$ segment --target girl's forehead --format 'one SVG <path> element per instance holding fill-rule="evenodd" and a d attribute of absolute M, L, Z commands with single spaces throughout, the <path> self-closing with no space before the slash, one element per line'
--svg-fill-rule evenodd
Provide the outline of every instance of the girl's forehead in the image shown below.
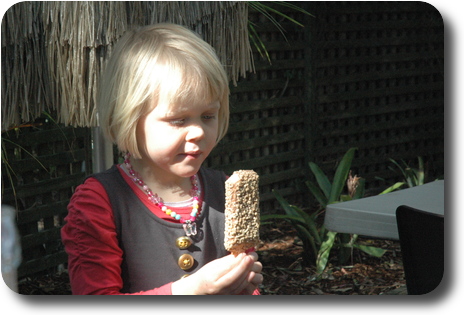
<path fill-rule="evenodd" d="M 194 102 L 170 103 L 161 103 L 156 106 L 154 110 L 160 114 L 167 116 L 174 114 L 178 114 L 185 113 L 193 111 L 197 111 L 202 112 L 220 110 L 220 102 L 217 100 L 210 102 Z"/>

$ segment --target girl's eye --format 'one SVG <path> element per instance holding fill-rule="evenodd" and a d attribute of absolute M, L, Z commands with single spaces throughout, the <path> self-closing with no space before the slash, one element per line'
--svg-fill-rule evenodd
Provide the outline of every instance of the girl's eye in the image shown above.
<path fill-rule="evenodd" d="M 170 123 L 171 125 L 176 126 L 180 126 L 185 123 L 183 122 L 186 120 L 182 119 L 173 119 L 175 120 L 171 120 Z"/>
<path fill-rule="evenodd" d="M 183 118 L 178 118 L 180 119 L 170 119 L 168 120 L 169 124 L 173 126 L 178 127 L 185 125 L 187 119 Z M 201 116 L 202 120 L 206 121 L 210 121 L 216 119 L 216 114 L 206 114 Z"/>

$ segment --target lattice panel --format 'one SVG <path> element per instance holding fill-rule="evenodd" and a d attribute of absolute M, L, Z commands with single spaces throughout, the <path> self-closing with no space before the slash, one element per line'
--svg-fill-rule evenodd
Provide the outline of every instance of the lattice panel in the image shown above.
<path fill-rule="evenodd" d="M 67 263 L 67 258 L 60 240 L 60 228 L 64 224 L 63 220 L 67 213 L 67 205 L 75 187 L 82 182 L 91 169 L 91 158 L 90 130 L 86 128 L 58 127 L 54 123 L 38 120 L 33 127 L 22 127 L 18 131 L 12 130 L 2 134 L 2 204 L 8 204 L 17 209 L 17 225 L 21 239 L 22 262 L 18 270 L 18 277 L 31 275 L 39 272 L 52 270 L 61 264 Z"/>
<path fill-rule="evenodd" d="M 359 147 L 358 152 L 353 163 L 355 172 L 367 179 L 367 189 L 375 190 L 402 179 L 388 168 L 393 165 L 388 158 L 401 159 L 416 165 L 418 156 L 422 156 L 426 162 L 431 180 L 444 174 L 444 43 L 443 22 L 439 13 L 431 6 L 422 2 L 325 2 L 311 5 L 309 9 L 316 17 L 313 21 L 311 33 L 310 52 L 312 71 L 311 92 L 311 158 L 328 170 L 332 170 L 337 162 L 350 147 Z"/>

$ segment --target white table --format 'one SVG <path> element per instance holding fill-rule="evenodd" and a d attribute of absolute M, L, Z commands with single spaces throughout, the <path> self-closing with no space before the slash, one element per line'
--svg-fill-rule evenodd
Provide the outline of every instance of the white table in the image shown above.
<path fill-rule="evenodd" d="M 326 228 L 332 231 L 343 233 L 356 234 L 387 239 L 399 240 L 396 218 L 396 209 L 401 205 L 406 205 L 410 207 L 436 214 L 444 215 L 444 180 L 438 180 L 427 184 L 396 191 L 383 195 L 368 197 L 360 199 L 328 205 L 326 209 L 325 220 L 325 224 Z"/>

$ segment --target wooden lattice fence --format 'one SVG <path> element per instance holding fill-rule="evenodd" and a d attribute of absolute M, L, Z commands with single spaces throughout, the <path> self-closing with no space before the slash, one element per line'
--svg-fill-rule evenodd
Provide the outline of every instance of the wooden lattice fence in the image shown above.
<path fill-rule="evenodd" d="M 306 163 L 314 161 L 331 177 L 338 162 L 350 147 L 358 147 L 353 166 L 353 172 L 366 179 L 367 194 L 374 194 L 404 178 L 390 169 L 393 165 L 389 158 L 401 159 L 415 167 L 419 156 L 425 160 L 429 181 L 444 175 L 444 37 L 443 22 L 438 11 L 428 4 L 419 2 L 298 2 L 315 17 L 289 10 L 284 12 L 307 25 L 304 29 L 283 21 L 286 39 L 264 16 L 251 12 L 250 19 L 258 25 L 261 37 L 271 56 L 272 65 L 255 54 L 256 73 L 238 82 L 238 86 L 231 89 L 231 126 L 228 135 L 213 153 L 209 165 L 229 172 L 238 168 L 253 168 L 261 175 L 261 203 L 264 211 L 275 212 L 276 206 L 271 190 L 276 188 L 292 203 L 314 202 L 303 182 L 311 176 Z"/>
<path fill-rule="evenodd" d="M 90 131 L 86 128 L 65 128 L 41 119 L 36 122 L 34 127 L 24 127 L 9 131 L 2 134 L 2 176 L 2 204 L 9 204 L 17 209 L 17 227 L 21 238 L 20 242 L 22 250 L 22 262 L 18 270 L 18 276 L 22 277 L 41 272 L 53 271 L 59 265 L 67 262 L 67 258 L 60 240 L 60 229 L 63 224 L 63 219 L 67 213 L 67 205 L 76 185 L 80 184 L 91 169 L 91 154 Z"/>
<path fill-rule="evenodd" d="M 354 171 L 366 179 L 368 192 L 374 193 L 402 178 L 389 169 L 393 165 L 388 158 L 403 159 L 417 166 L 417 157 L 421 156 L 425 160 L 429 175 L 428 180 L 432 180 L 444 174 L 444 25 L 440 13 L 432 6 L 425 2 L 333 2 L 307 3 L 307 9 L 317 17 L 310 19 L 308 38 L 308 94 L 309 112 L 308 119 L 309 135 L 308 142 L 310 159 L 326 170 L 333 170 L 336 163 L 350 147 L 359 147 L 353 165 Z"/>

